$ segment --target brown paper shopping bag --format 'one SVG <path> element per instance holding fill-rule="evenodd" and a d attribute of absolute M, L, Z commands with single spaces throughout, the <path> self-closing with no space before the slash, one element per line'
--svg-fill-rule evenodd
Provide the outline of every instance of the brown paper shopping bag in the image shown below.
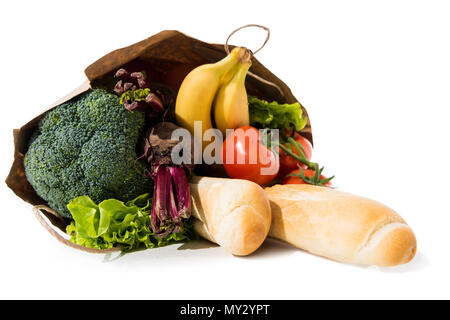
<path fill-rule="evenodd" d="M 59 100 L 20 128 L 13 131 L 14 145 L 14 159 L 6 183 L 18 197 L 33 205 L 33 211 L 47 230 L 59 240 L 67 245 L 80 249 L 93 252 L 105 252 L 105 250 L 97 250 L 85 248 L 71 243 L 64 235 L 67 222 L 46 205 L 45 201 L 38 196 L 27 180 L 23 163 L 29 140 L 40 120 L 46 111 L 79 95 L 93 87 L 105 85 L 112 77 L 116 70 L 122 67 L 139 70 L 145 69 L 152 80 L 168 85 L 177 91 L 183 79 L 193 68 L 206 63 L 215 63 L 226 55 L 223 45 L 205 43 L 175 30 L 166 30 L 137 43 L 111 52 L 98 60 L 86 68 L 85 73 L 88 79 L 81 86 Z M 288 86 L 279 79 L 253 57 L 250 71 L 261 78 L 271 82 L 277 86 L 269 85 L 252 77 L 247 77 L 246 83 L 247 93 L 269 101 L 275 100 L 281 103 L 293 103 L 297 101 Z M 311 126 L 306 110 L 302 107 L 304 114 L 308 120 L 306 126 L 300 133 L 312 142 Z"/>

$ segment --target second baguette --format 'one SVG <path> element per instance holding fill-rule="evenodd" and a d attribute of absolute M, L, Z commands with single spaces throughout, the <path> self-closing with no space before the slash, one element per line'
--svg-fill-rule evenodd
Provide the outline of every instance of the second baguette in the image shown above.
<path fill-rule="evenodd" d="M 338 261 L 370 265 L 391 266 L 409 262 L 414 256 L 416 252 L 416 239 L 412 230 L 398 214 L 384 205 L 372 200 L 332 189 L 303 184 L 295 185 L 277 185 L 265 189 L 271 204 L 272 212 L 272 224 L 269 236 L 282 240 L 306 251 Z"/>

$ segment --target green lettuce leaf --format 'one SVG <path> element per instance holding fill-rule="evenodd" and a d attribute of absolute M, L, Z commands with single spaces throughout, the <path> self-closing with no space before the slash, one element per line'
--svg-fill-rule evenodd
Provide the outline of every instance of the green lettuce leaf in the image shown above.
<path fill-rule="evenodd" d="M 114 199 L 103 200 L 98 206 L 87 196 L 78 197 L 72 200 L 67 206 L 71 213 L 74 220 L 67 226 L 66 231 L 71 236 L 70 241 L 83 246 L 96 249 L 106 249 L 115 247 L 119 247 L 124 251 L 128 251 L 141 248 L 153 248 L 196 239 L 197 237 L 193 229 L 192 219 L 185 221 L 182 230 L 178 233 L 173 233 L 162 239 L 157 237 L 152 231 L 150 226 L 151 214 L 151 198 L 149 194 L 144 194 L 127 203 Z"/>
<path fill-rule="evenodd" d="M 265 101 L 252 96 L 248 96 L 249 108 L 250 124 L 256 128 L 284 129 L 292 129 L 294 126 L 296 131 L 302 130 L 306 124 L 306 118 L 302 116 L 302 109 L 299 103 L 287 104 L 280 104 L 276 101 L 270 102 Z"/>

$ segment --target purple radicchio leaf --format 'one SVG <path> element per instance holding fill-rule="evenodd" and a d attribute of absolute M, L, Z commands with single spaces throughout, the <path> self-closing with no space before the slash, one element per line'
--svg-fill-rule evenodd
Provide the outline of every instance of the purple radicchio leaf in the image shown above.
<path fill-rule="evenodd" d="M 170 166 L 169 170 L 174 183 L 177 200 L 177 207 L 178 215 L 182 218 L 186 219 L 190 217 L 191 212 L 190 201 L 190 192 L 188 180 L 186 174 L 185 169 L 180 167 Z"/>
<path fill-rule="evenodd" d="M 173 180 L 171 176 L 170 178 L 170 182 L 169 197 L 168 202 L 169 200 L 169 210 L 172 221 L 176 230 L 177 231 L 173 230 L 173 232 L 179 232 L 181 229 L 182 224 L 182 220 L 178 212 L 177 205 L 174 192 Z M 170 168 L 167 168 L 169 173 L 169 177 L 170 175 Z"/>
<path fill-rule="evenodd" d="M 139 158 L 147 161 L 147 171 L 146 175 L 154 180 L 154 190 L 151 223 L 152 229 L 157 236 L 161 238 L 166 236 L 170 233 L 176 233 L 182 230 L 183 219 L 188 219 L 191 214 L 190 193 L 187 175 L 189 175 L 194 166 L 193 164 L 187 164 L 177 165 L 172 162 L 171 154 L 172 150 L 180 141 L 171 139 L 172 132 L 180 127 L 168 122 L 161 122 L 156 125 L 147 133 L 142 141 L 140 148 L 142 156 Z"/>
<path fill-rule="evenodd" d="M 151 226 L 153 231 L 159 238 L 163 238 L 172 232 L 171 226 L 166 223 L 170 221 L 169 203 L 171 184 L 171 179 L 170 174 L 166 167 L 162 166 L 158 166 L 156 170 L 155 177 L 155 186 L 153 198 L 153 203 L 151 219 Z"/>
<path fill-rule="evenodd" d="M 190 194 L 188 181 L 184 169 L 180 167 L 172 166 L 167 166 L 158 165 L 155 170 L 155 186 L 151 221 L 153 230 L 158 237 L 163 238 L 169 234 L 180 232 L 182 228 L 182 220 L 190 217 Z"/>

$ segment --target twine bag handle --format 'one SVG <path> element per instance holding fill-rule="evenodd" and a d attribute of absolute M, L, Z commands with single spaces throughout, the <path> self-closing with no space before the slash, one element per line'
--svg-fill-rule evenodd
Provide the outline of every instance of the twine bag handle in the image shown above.
<path fill-rule="evenodd" d="M 230 33 L 226 40 L 224 47 L 225 51 L 228 55 L 230 52 L 228 45 L 228 43 L 232 35 L 233 35 L 240 30 L 246 28 L 251 27 L 255 27 L 263 29 L 268 32 L 265 40 L 261 47 L 259 48 L 254 52 L 250 51 L 252 55 L 253 56 L 262 49 L 264 48 L 270 37 L 270 29 L 267 27 L 261 25 L 255 24 L 247 24 L 236 29 Z M 280 87 L 274 83 L 270 81 L 266 80 L 255 74 L 249 71 L 246 73 L 261 82 L 274 87 L 278 90 L 283 97 L 284 97 L 284 93 Z"/>

